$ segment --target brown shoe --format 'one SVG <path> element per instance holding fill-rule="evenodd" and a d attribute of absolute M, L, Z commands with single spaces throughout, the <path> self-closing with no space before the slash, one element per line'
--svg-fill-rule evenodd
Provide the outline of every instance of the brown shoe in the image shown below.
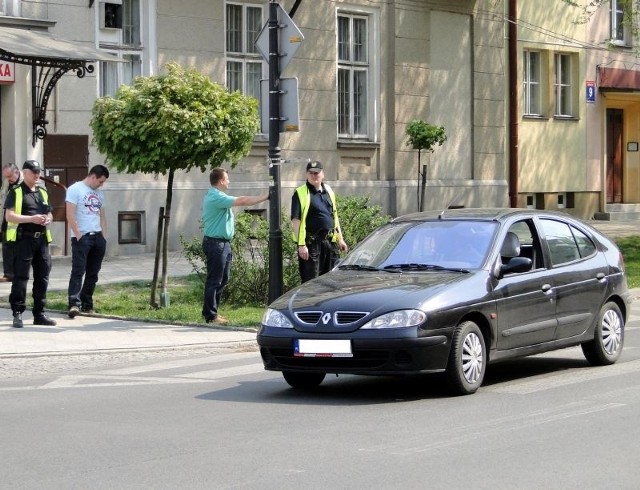
<path fill-rule="evenodd" d="M 12 282 L 12 279 L 6 276 L 2 276 L 1 278 L 0 276 L 0 282 Z"/>
<path fill-rule="evenodd" d="M 229 320 L 224 317 L 220 315 L 217 315 L 216 318 L 212 319 L 213 320 L 208 320 L 208 323 L 211 323 L 221 325 L 227 325 L 229 322 Z"/>

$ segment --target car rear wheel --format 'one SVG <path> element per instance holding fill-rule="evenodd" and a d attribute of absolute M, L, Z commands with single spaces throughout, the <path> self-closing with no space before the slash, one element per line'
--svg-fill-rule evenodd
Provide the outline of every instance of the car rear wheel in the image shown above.
<path fill-rule="evenodd" d="M 460 324 L 453 333 L 452 344 L 446 374 L 451 390 L 456 394 L 464 395 L 474 393 L 482 384 L 486 369 L 486 347 L 483 335 L 479 327 L 474 322 L 468 321 Z"/>
<path fill-rule="evenodd" d="M 289 371 L 283 371 L 282 373 L 285 380 L 291 387 L 303 389 L 313 388 L 319 386 L 327 375 L 324 373 L 313 373 Z"/>
<path fill-rule="evenodd" d="M 624 339 L 624 319 L 618 306 L 613 302 L 608 302 L 601 308 L 595 330 L 593 340 L 586 342 L 581 345 L 585 357 L 590 364 L 595 365 L 607 365 L 615 363 L 620 356 L 623 347 Z"/>

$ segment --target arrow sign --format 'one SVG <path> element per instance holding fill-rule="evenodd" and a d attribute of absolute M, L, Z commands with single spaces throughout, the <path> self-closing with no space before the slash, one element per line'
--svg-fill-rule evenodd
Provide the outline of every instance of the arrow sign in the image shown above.
<path fill-rule="evenodd" d="M 279 29 L 280 63 L 280 72 L 284 70 L 299 47 L 304 37 L 302 33 L 284 9 L 279 4 L 277 5 Z M 267 63 L 269 62 L 269 31 L 267 22 L 263 27 L 255 42 L 255 46 Z"/>

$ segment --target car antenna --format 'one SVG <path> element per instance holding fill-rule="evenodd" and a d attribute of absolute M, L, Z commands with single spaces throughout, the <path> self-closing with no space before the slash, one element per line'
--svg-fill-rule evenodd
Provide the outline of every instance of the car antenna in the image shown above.
<path fill-rule="evenodd" d="M 451 199 L 438 215 L 438 219 L 441 220 L 446 210 L 448 210 L 453 203 L 457 200 L 460 195 L 460 193 L 458 193 Z"/>

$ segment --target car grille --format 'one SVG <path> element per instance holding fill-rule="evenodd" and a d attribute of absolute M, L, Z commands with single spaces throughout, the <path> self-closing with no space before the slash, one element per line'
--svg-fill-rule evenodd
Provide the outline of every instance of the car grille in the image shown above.
<path fill-rule="evenodd" d="M 335 325 L 347 325 L 358 321 L 367 316 L 370 313 L 366 312 L 339 311 L 334 313 L 333 320 Z M 320 311 L 302 311 L 295 313 L 296 318 L 301 322 L 308 325 L 316 325 L 320 320 L 324 313 Z"/>
<path fill-rule="evenodd" d="M 352 370 L 381 368 L 389 362 L 391 354 L 387 351 L 363 351 L 354 353 L 354 357 L 348 358 L 333 357 L 331 358 L 319 357 L 315 358 L 307 357 L 298 357 L 294 356 L 292 350 L 286 349 L 271 349 L 269 357 L 275 361 L 277 365 L 283 368 L 298 368 L 303 369 L 307 368 L 336 369 L 348 369 Z"/>
<path fill-rule="evenodd" d="M 316 311 L 312 311 L 310 312 L 299 312 L 295 313 L 296 318 L 303 323 L 310 324 L 308 325 L 313 325 L 317 324 L 320 319 L 322 315 L 322 312 Z"/>
<path fill-rule="evenodd" d="M 353 323 L 365 317 L 369 313 L 365 312 L 336 312 L 335 317 L 335 323 L 340 325 Z"/>

